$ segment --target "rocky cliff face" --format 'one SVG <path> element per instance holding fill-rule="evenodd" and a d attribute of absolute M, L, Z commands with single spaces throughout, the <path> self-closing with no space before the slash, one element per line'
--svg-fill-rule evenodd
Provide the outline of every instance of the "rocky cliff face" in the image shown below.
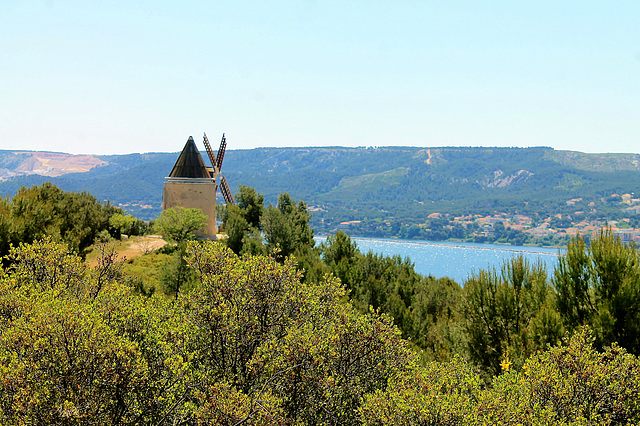
<path fill-rule="evenodd" d="M 482 183 L 489 188 L 500 188 L 512 185 L 514 185 L 525 181 L 534 174 L 526 170 L 520 170 L 514 173 L 506 176 L 502 170 L 498 170 L 493 172 L 493 179 Z"/>

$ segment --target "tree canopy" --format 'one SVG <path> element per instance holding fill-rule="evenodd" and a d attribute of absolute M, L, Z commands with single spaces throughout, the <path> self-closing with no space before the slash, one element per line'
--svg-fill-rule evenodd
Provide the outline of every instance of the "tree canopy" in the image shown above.
<path fill-rule="evenodd" d="M 280 195 L 276 206 L 270 205 L 264 208 L 263 197 L 252 188 L 245 186 L 240 186 L 239 194 L 235 194 L 239 204 L 226 206 L 221 210 L 222 226 L 228 236 L 224 243 L 236 253 L 258 254 L 276 250 L 281 259 L 294 254 L 304 256 L 308 250 L 314 246 L 313 230 L 310 226 L 311 215 L 307 210 L 307 205 L 302 201 L 296 203 L 287 192 Z"/>
<path fill-rule="evenodd" d="M 170 209 L 165 209 L 154 223 L 154 231 L 162 235 L 164 239 L 170 242 L 174 242 L 180 244 L 195 238 L 197 232 L 205 229 L 206 225 L 207 216 L 199 209 L 176 206 Z"/>
<path fill-rule="evenodd" d="M 22 187 L 13 197 L 0 200 L 0 254 L 7 255 L 10 245 L 17 245 L 22 242 L 32 242 L 43 237 L 48 236 L 57 241 L 63 242 L 83 256 L 85 251 L 94 241 L 97 235 L 102 231 L 113 232 L 114 228 L 110 223 L 110 218 L 117 214 L 121 214 L 121 210 L 108 203 L 103 204 L 99 202 L 91 195 L 85 192 L 78 193 L 66 192 L 49 183 L 45 183 L 38 187 L 34 186 L 30 188 Z"/>

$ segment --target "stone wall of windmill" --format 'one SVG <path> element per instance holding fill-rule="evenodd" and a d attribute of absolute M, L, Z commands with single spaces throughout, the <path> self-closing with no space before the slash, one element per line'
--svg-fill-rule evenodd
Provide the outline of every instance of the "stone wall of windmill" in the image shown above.
<path fill-rule="evenodd" d="M 216 192 L 217 186 L 215 180 L 206 166 L 198 150 L 191 135 L 178 158 L 171 172 L 165 181 L 163 192 L 163 210 L 178 206 L 186 208 L 198 208 L 208 217 L 206 231 L 197 236 L 201 238 L 215 239 L 217 230 L 216 215 Z"/>

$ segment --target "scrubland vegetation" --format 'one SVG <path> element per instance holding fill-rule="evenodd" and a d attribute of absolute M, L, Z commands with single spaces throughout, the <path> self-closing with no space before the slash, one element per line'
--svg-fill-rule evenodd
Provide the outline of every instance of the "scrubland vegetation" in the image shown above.
<path fill-rule="evenodd" d="M 416 274 L 408 260 L 361 253 L 346 234 L 338 233 L 316 248 L 306 206 L 283 193 L 275 206 L 265 208 L 262 196 L 245 186 L 237 196 L 238 204 L 220 211 L 228 238 L 222 242 L 193 242 L 189 231 L 176 238 L 174 248 L 143 256 L 125 266 L 106 248 L 97 267 L 89 267 L 60 233 L 44 239 L 38 236 L 9 248 L 0 277 L 0 424 L 128 424 L 317 425 L 588 424 L 637 424 L 640 420 L 640 333 L 640 261 L 637 250 L 605 231 L 587 247 L 581 238 L 572 240 L 554 272 L 516 257 L 497 269 L 480 271 L 462 286 L 446 278 L 424 277 Z M 134 271 L 144 263 L 158 272 L 157 288 L 146 287 Z M 193 217 L 188 210 L 181 212 L 186 222 Z"/>
<path fill-rule="evenodd" d="M 124 214 L 120 208 L 98 202 L 93 196 L 85 192 L 80 193 L 66 192 L 48 182 L 38 187 L 34 186 L 29 188 L 22 187 L 13 197 L 0 199 L 0 255 L 5 256 L 11 245 L 15 246 L 22 242 L 30 242 L 48 236 L 57 241 L 64 242 L 71 249 L 82 256 L 86 255 L 86 250 L 98 239 L 107 240 L 122 234 L 137 235 L 144 233 L 146 229 L 146 223 Z"/>

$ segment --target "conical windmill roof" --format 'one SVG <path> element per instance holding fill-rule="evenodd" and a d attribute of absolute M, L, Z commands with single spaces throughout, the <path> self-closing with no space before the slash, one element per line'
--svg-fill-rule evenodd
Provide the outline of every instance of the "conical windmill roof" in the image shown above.
<path fill-rule="evenodd" d="M 199 152 L 192 137 L 190 136 L 175 164 L 169 176 L 175 178 L 209 178 L 211 177 Z"/>

